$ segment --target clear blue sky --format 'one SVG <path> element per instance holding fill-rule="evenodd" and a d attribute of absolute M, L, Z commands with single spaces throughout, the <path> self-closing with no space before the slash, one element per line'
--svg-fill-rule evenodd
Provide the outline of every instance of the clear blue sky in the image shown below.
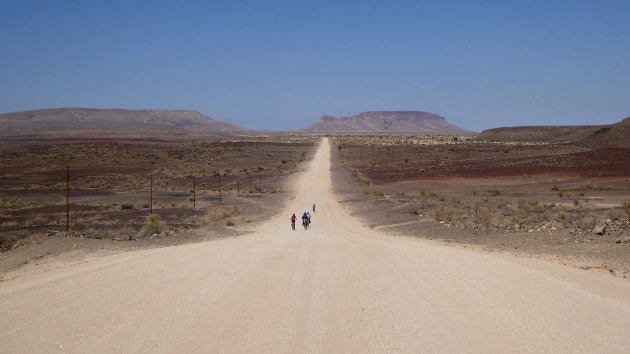
<path fill-rule="evenodd" d="M 585 1 L 326 1 L 58 1 L 0 0 L 0 112 L 62 107 L 193 109 L 212 117 L 254 129 L 300 129 L 317 121 L 322 114 L 346 116 L 369 110 L 422 110 L 440 114 L 456 125 L 473 130 L 512 125 L 612 123 L 630 115 L 630 1 L 601 0 Z"/>

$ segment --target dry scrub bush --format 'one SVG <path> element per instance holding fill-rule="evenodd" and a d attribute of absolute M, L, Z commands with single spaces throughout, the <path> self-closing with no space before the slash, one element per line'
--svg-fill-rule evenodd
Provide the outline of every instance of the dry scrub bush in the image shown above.
<path fill-rule="evenodd" d="M 362 184 L 367 185 L 372 185 L 372 180 L 367 176 L 361 172 L 357 170 L 356 173 L 357 178 Z"/>
<path fill-rule="evenodd" d="M 425 201 L 429 199 L 429 197 L 427 193 L 423 191 L 419 191 L 418 194 L 417 199 L 423 201 Z"/>
<path fill-rule="evenodd" d="M 523 199 L 519 199 L 518 201 L 517 199 L 517 211 L 520 213 L 528 213 L 535 212 L 539 213 L 544 211 L 546 207 L 540 204 L 536 201 L 532 202 L 527 202 L 527 201 Z"/>
<path fill-rule="evenodd" d="M 488 208 L 482 208 L 477 200 L 472 203 L 472 215 L 474 222 L 488 226 L 492 225 L 492 219 L 491 214 Z"/>
<path fill-rule="evenodd" d="M 8 221 L 0 221 L 0 225 L 7 228 L 12 227 L 18 226 L 18 224 L 17 222 L 12 220 L 10 221 L 6 220 Z"/>
<path fill-rule="evenodd" d="M 14 208 L 20 208 L 25 207 L 29 204 L 27 202 L 18 198 L 13 199 L 1 198 L 0 199 L 0 208 L 2 209 L 7 208 L 5 209 Z"/>
<path fill-rule="evenodd" d="M 233 206 L 235 207 L 215 207 L 211 208 L 207 215 L 203 218 L 202 222 L 206 225 L 210 224 L 214 224 L 223 220 L 227 219 L 241 215 L 242 211 L 239 207 Z"/>
<path fill-rule="evenodd" d="M 159 215 L 155 214 L 150 214 L 146 219 L 141 231 L 143 234 L 152 233 L 160 233 L 167 230 L 166 224 Z"/>
<path fill-rule="evenodd" d="M 47 206 L 55 205 L 56 203 L 56 202 L 55 198 L 51 197 L 47 197 L 43 199 L 42 204 L 42 205 Z"/>
<path fill-rule="evenodd" d="M 134 209 L 134 205 L 131 203 L 124 203 L 120 205 L 120 209 L 123 210 L 132 210 Z"/>
<path fill-rule="evenodd" d="M 438 221 L 442 221 L 449 222 L 453 221 L 455 215 L 453 210 L 445 207 L 444 205 L 440 205 L 439 207 L 435 209 L 434 214 L 435 220 Z"/>
<path fill-rule="evenodd" d="M 41 215 L 37 215 L 35 216 L 30 218 L 26 220 L 25 225 L 29 227 L 47 225 L 50 221 L 52 219 L 54 219 L 54 217 Z"/>
<path fill-rule="evenodd" d="M 623 202 L 621 208 L 629 217 L 630 215 L 630 202 Z"/>
<path fill-rule="evenodd" d="M 476 220 L 477 218 L 478 220 L 480 213 L 480 208 L 479 203 L 478 201 L 474 201 L 472 205 L 473 214 Z"/>
<path fill-rule="evenodd" d="M 34 243 L 34 242 L 38 242 L 42 236 L 42 234 L 41 234 L 35 233 L 37 234 L 32 234 L 24 238 L 18 240 L 11 245 L 11 250 L 16 249 L 23 246 Z"/>
<path fill-rule="evenodd" d="M 424 192 L 425 191 L 420 191 L 417 196 L 416 199 L 419 200 L 421 209 L 425 209 L 427 202 L 429 199 L 429 195 Z"/>

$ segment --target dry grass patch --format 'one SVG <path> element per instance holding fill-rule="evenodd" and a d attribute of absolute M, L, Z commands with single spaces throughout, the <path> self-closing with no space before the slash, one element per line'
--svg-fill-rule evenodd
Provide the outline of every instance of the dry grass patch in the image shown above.
<path fill-rule="evenodd" d="M 436 221 L 452 222 L 455 218 L 455 211 L 452 209 L 448 208 L 443 205 L 441 205 L 435 209 L 434 213 L 434 217 Z"/>
<path fill-rule="evenodd" d="M 19 198 L 15 198 L 11 199 L 8 198 L 0 197 L 0 209 L 10 209 L 21 208 L 29 206 L 31 204 L 26 201 Z"/>
<path fill-rule="evenodd" d="M 28 236 L 24 238 L 18 240 L 11 245 L 11 249 L 13 250 L 23 246 L 31 244 L 39 241 L 43 236 L 42 234 L 36 233 Z"/>
<path fill-rule="evenodd" d="M 160 233 L 166 231 L 167 229 L 166 223 L 162 220 L 160 216 L 156 214 L 150 214 L 146 219 L 141 231 L 142 235 Z"/>
<path fill-rule="evenodd" d="M 220 206 L 216 207 L 212 207 L 209 211 L 207 215 L 202 220 L 203 224 L 208 225 L 215 224 L 221 222 L 225 220 L 239 216 L 242 214 L 242 210 L 238 206 L 229 207 L 225 207 Z M 231 219 L 230 222 L 234 223 Z M 233 226 L 232 224 L 227 226 Z"/>

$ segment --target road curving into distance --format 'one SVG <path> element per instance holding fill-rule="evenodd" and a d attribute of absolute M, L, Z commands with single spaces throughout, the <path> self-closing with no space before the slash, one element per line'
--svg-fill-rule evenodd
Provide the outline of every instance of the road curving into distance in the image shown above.
<path fill-rule="evenodd" d="M 0 283 L 0 352 L 122 352 L 127 353 L 146 352 L 289 353 L 312 352 L 348 353 L 439 352 L 630 352 L 630 284 L 621 279 L 532 260 L 474 252 L 419 239 L 387 236 L 365 227 L 345 211 L 331 191 L 329 141 L 324 139 L 309 169 L 298 179 L 296 196 L 283 216 L 248 236 L 194 244 L 124 253 L 100 258 L 40 274 L 33 274 Z M 314 204 L 318 203 L 311 230 L 290 230 L 289 212 L 302 213 Z"/>

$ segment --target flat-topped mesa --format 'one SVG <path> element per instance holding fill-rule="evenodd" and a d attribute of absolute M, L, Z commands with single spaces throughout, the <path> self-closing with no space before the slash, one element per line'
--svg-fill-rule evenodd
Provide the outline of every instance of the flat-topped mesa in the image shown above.
<path fill-rule="evenodd" d="M 319 122 L 303 130 L 313 132 L 392 132 L 407 133 L 418 132 L 441 133 L 462 133 L 467 131 L 451 124 L 443 117 L 432 113 L 419 111 L 367 111 L 351 117 L 347 117 L 335 118 L 334 116 L 326 115 L 322 116 Z"/>

